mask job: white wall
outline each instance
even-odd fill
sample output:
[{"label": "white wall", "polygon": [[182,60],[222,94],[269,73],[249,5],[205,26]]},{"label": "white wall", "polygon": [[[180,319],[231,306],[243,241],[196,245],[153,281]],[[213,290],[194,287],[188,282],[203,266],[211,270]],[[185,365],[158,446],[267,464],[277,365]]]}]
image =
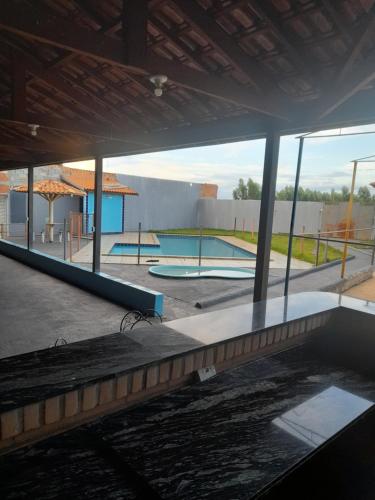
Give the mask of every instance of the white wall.
[{"label": "white wall", "polygon": [[[237,229],[241,230],[245,222],[245,230],[258,229],[260,205],[260,200],[228,200],[200,199],[198,203],[198,226],[209,228],[213,228],[234,229],[234,219],[237,218]],[[324,204],[317,202],[298,202],[297,207],[295,226],[295,233],[302,232],[302,227],[305,226],[305,232],[316,232],[320,227],[320,223],[322,211]],[[275,201],[273,233],[288,233],[289,231],[292,203],[291,201]]]},{"label": "white wall", "polygon": [[142,177],[120,174],[118,174],[118,178],[121,183],[129,186],[138,192],[140,196],[125,196],[125,230],[138,230],[138,222],[142,222],[142,230],[196,227],[198,202],[201,191],[201,185],[196,183]]}]

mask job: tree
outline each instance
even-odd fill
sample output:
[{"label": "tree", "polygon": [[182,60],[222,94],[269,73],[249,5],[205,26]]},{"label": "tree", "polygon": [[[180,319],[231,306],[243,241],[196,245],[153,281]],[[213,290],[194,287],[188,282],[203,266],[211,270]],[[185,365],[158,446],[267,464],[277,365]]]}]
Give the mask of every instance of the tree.
[{"label": "tree", "polygon": [[259,184],[254,181],[250,178],[249,177],[247,184],[247,193],[248,199],[252,199],[257,200],[261,199],[261,188]]},{"label": "tree", "polygon": [[371,195],[369,188],[366,186],[361,186],[358,190],[357,194],[357,198],[360,203],[367,204],[371,203],[372,198]]},{"label": "tree", "polygon": [[[276,199],[278,200],[285,201],[289,201],[293,200],[294,191],[294,187],[290,185],[288,185],[286,186],[276,194]],[[299,188],[302,189],[304,188]]]},{"label": "tree", "polygon": [[342,198],[341,201],[348,201],[350,196],[348,187],[346,186],[342,186],[341,191]]},{"label": "tree", "polygon": [[240,178],[238,183],[238,187],[233,190],[233,198],[239,200],[247,199],[247,188],[242,178]]},{"label": "tree", "polygon": [[246,184],[242,178],[240,178],[238,184],[237,188],[233,189],[233,199],[238,200],[243,200],[252,199],[259,200],[261,197],[261,188],[259,184],[254,181],[250,178],[248,180]]},{"label": "tree", "polygon": [[[336,191],[333,189],[329,192],[313,190],[300,186],[298,189],[298,201],[309,201],[329,203],[333,203],[348,202],[350,195],[349,190],[347,186],[342,186],[341,191]],[[256,200],[261,199],[261,186],[250,178],[248,180],[246,184],[242,178],[238,181],[238,187],[233,190],[233,198],[238,200],[245,199],[252,199]],[[370,189],[366,186],[361,186],[353,197],[354,201],[364,204],[375,204],[375,195],[371,195]],[[294,194],[294,186],[288,185],[276,193],[276,199],[282,201],[292,201]]]}]

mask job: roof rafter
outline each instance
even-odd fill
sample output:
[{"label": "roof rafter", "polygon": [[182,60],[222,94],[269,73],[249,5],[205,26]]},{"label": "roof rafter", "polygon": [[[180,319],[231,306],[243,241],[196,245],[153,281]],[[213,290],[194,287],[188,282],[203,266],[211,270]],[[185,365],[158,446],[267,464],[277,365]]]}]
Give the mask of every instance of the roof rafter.
[{"label": "roof rafter", "polygon": [[179,0],[173,0],[173,2],[184,15],[188,17],[191,24],[208,38],[214,47],[218,50],[228,59],[232,62],[237,70],[246,75],[257,89],[262,93],[265,88],[270,87],[270,83],[261,73],[259,66],[252,61],[251,57],[246,55],[242,50],[232,39],[203,8],[193,1]]},{"label": "roof rafter", "polygon": [[143,145],[148,146],[147,134],[119,134],[114,130],[111,127],[105,128],[101,126],[91,125],[76,119],[72,120],[66,119],[61,119],[39,113],[27,113],[24,120],[14,120],[9,112],[0,112],[0,121],[7,123],[18,125],[27,125],[31,123],[34,123],[48,129],[94,137],[127,143]]},{"label": "roof rafter", "polygon": [[320,111],[317,116],[319,120],[330,114],[353,96],[360,90],[375,79],[375,61],[367,59],[356,66],[352,72],[351,78],[349,78],[344,82],[332,89],[327,96],[323,97]]},{"label": "roof rafter", "polygon": [[20,150],[24,150],[42,152],[50,152],[62,154],[73,155],[73,156],[79,154],[88,155],[92,154],[92,145],[85,145],[83,144],[75,146],[70,145],[63,141],[58,143],[49,141],[41,141],[38,139],[33,140],[15,139],[0,134],[0,147],[12,147]]},{"label": "roof rafter", "polygon": [[122,0],[123,8],[122,17],[122,21],[125,55],[126,61],[130,64],[140,64],[146,55],[147,43],[147,32],[148,10],[148,0]]},{"label": "roof rafter", "polygon": [[266,2],[258,0],[249,0],[249,4],[258,15],[267,23],[271,30],[275,32],[277,36],[282,42],[287,50],[287,54],[299,68],[301,68],[311,81],[314,81],[311,70],[305,62],[303,54],[300,53],[298,47],[294,46],[292,42],[282,27],[282,25],[272,11],[271,7]]},{"label": "roof rafter", "polygon": [[12,91],[12,96],[11,100],[12,104],[12,114],[15,119],[21,119],[25,117],[26,111],[26,70],[25,63],[23,58],[18,58],[16,53],[12,50],[12,69],[13,73],[12,86],[11,93]]},{"label": "roof rafter", "polygon": [[[123,130],[126,125],[123,120],[117,123],[115,117],[107,118],[94,107],[92,99],[77,86],[74,87],[70,84],[65,83],[64,79],[61,78],[62,75],[60,71],[52,67],[50,68],[44,68],[42,64],[30,55],[26,54],[27,58],[16,46],[13,45],[13,51],[16,58],[21,61],[24,69],[33,75],[34,79],[42,80],[46,83],[76,102],[79,107],[85,110],[86,114],[86,119],[93,121],[96,119],[113,126],[119,130]],[[34,80],[30,81],[26,81],[26,84],[32,84]],[[7,43],[8,43],[7,39],[3,37],[0,38]],[[100,106],[104,106],[102,102]]]},{"label": "roof rafter", "polygon": [[350,71],[354,65],[356,61],[360,55],[363,48],[368,41],[373,35],[375,30],[375,4],[366,16],[365,23],[360,29],[359,33],[354,45],[351,50],[348,57],[340,71],[337,81],[341,82],[344,78]]},{"label": "roof rafter", "polygon": [[287,114],[282,103],[278,102],[270,102],[270,99],[262,99],[257,95],[252,95],[247,88],[224,79],[202,73],[187,66],[155,55],[147,55],[141,65],[131,66],[124,61],[124,50],[122,41],[107,37],[93,31],[82,28],[78,29],[71,23],[61,18],[51,17],[49,13],[41,15],[33,8],[25,8],[21,17],[16,4],[10,0],[3,0],[0,27],[5,30],[15,33],[23,37],[29,38],[74,52],[83,54],[98,60],[104,61],[142,75],[149,73],[166,73],[170,80],[183,87],[220,99],[228,101],[263,114],[284,118]]}]

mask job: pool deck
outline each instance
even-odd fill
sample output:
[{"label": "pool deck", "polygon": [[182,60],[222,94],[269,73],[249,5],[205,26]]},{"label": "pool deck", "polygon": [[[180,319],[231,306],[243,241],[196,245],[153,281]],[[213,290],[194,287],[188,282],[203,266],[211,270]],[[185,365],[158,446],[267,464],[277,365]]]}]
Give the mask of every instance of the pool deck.
[{"label": "pool deck", "polygon": [[[114,244],[118,243],[133,244],[138,244],[138,232],[128,232],[126,233],[102,235],[101,262],[104,264],[137,264],[137,255],[129,255],[125,256],[109,254]],[[198,261],[198,257],[178,257],[168,256],[164,257],[159,255],[154,257],[146,256],[140,258],[140,264],[147,265],[155,264],[172,265],[197,265]],[[201,263],[205,266],[226,266],[255,268],[256,263],[255,259],[209,258],[202,258]],[[232,236],[214,236],[225,242],[249,252],[256,254],[257,250],[257,246]],[[93,244],[90,242],[73,256],[73,261],[77,263],[88,263],[92,262]],[[287,259],[285,255],[271,251],[271,257],[270,268],[285,268]],[[155,233],[141,232],[141,244],[160,244]],[[312,264],[292,258],[291,268],[300,270],[312,268]],[[151,260],[155,262],[148,262]]]}]

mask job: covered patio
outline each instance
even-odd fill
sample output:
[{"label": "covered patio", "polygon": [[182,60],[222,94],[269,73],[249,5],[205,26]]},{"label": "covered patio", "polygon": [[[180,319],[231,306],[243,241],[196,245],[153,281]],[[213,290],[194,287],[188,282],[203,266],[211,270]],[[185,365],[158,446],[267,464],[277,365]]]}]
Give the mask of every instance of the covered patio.
[{"label": "covered patio", "polygon": [[[1,169],[14,169],[29,166],[29,187],[33,184],[32,171],[34,166],[90,158],[95,158],[93,272],[100,272],[101,218],[103,158],[145,152],[259,138],[266,138],[257,267],[254,295],[255,302],[266,298],[272,224],[280,139],[281,135],[370,123],[374,121],[374,92],[371,85],[374,75],[370,44],[373,26],[371,6],[349,1],[335,7],[329,2],[305,4],[301,2],[262,5],[258,2],[230,2],[226,5],[208,2],[132,1],[116,2],[110,11],[100,1],[92,9],[82,2],[67,0],[30,7],[26,1],[5,1],[0,23],[3,46],[3,70],[13,68],[4,89],[3,110],[0,119],[2,134],[0,149]],[[28,248],[32,250],[32,197],[29,197],[28,230],[29,235]]]},{"label": "covered patio", "polygon": [[[348,463],[356,465],[355,480],[367,476],[360,486],[371,496],[373,483],[351,431],[363,438],[374,425],[374,304],[327,292],[288,293],[301,291],[301,280],[289,281],[290,267],[272,283],[271,244],[280,144],[282,136],[375,123],[375,1],[290,0],[100,0],[93,2],[77,0],[2,0],[0,19],[0,172],[27,168],[27,239],[25,247],[0,238],[0,264],[7,270],[0,296],[5,304],[12,301],[5,337],[9,343],[0,367],[0,471],[6,481],[0,485],[0,495],[16,494],[18,481],[28,496],[48,499],[55,494],[101,498],[129,493],[129,498],[199,498],[202,473],[210,481],[204,494],[208,498],[237,498],[259,493],[262,498],[277,498],[277,489],[286,485],[296,494],[298,482],[289,479],[308,470],[307,477],[326,477],[342,492]],[[192,285],[182,298],[167,284],[154,289],[158,279],[143,275],[140,284],[130,266],[124,265],[120,277],[111,276],[116,265],[106,262],[103,253],[103,195],[111,182],[102,175],[106,158],[263,138],[265,146],[254,286],[239,305],[237,294],[225,307],[210,304],[208,313],[190,315],[197,293]],[[91,159],[96,169],[90,176],[93,242],[85,247],[88,269],[34,249],[33,232],[34,169],[39,166]],[[311,449],[284,434],[280,442],[274,422],[318,395],[329,386],[340,385],[340,365],[347,381],[340,390],[360,400],[361,410],[353,413],[330,433],[323,434],[322,448]],[[191,465],[200,453],[194,429],[205,439],[205,424],[212,414],[219,415],[224,429],[235,415],[236,422],[261,421],[264,432],[243,459],[242,442],[234,447],[235,428],[227,437],[231,463],[225,461],[220,439],[213,434],[199,467]],[[46,327],[34,343],[22,334],[34,316],[40,321],[40,297],[48,310],[47,321],[56,320],[60,332],[71,331],[72,344],[38,351],[56,335]],[[162,432],[155,449],[145,449],[146,438],[131,421],[133,405],[139,422],[146,414]],[[148,313],[148,326],[133,331],[115,327],[121,312]],[[36,484],[30,456],[42,457],[40,475],[45,492]],[[273,393],[282,372],[287,374],[288,395],[277,390],[277,409]],[[193,452],[180,471],[179,441]],[[69,309],[81,304],[86,314],[83,326]],[[136,195],[125,186],[111,185],[112,193]],[[163,325],[164,301],[176,316]],[[230,402],[235,391],[237,410],[246,401],[242,414],[233,414]],[[345,439],[346,467],[337,458],[343,456],[337,447]],[[372,457],[374,440],[360,441]],[[12,340],[13,328],[21,335],[21,349]],[[296,173],[297,189],[303,151],[300,147]],[[252,402],[270,400],[266,413]],[[129,429],[136,429],[132,444],[123,439]],[[157,397],[186,388],[170,400]],[[49,461],[49,452],[55,448],[58,465]],[[23,265],[30,271],[22,291]],[[328,473],[325,464],[335,464],[341,470]],[[70,181],[77,194],[88,188]],[[114,422],[106,416],[117,411],[120,419]],[[179,425],[175,443],[170,426]],[[207,302],[213,299],[213,288],[207,287]],[[63,443],[51,437],[64,431]],[[289,236],[291,245],[294,230],[292,217]],[[150,453],[154,461],[138,462]],[[30,289],[30,297],[24,309],[22,302]],[[93,462],[81,460],[82,456],[95,456]],[[267,462],[267,476],[258,473]],[[135,445],[135,453],[129,456],[127,447]],[[206,381],[221,371],[224,377]],[[63,296],[73,284],[75,293]],[[233,369],[244,365],[242,376]],[[47,291],[38,294],[47,279]],[[170,469],[179,481],[171,480]],[[73,457],[81,463],[77,470]],[[329,399],[322,406],[331,408]]]}]

